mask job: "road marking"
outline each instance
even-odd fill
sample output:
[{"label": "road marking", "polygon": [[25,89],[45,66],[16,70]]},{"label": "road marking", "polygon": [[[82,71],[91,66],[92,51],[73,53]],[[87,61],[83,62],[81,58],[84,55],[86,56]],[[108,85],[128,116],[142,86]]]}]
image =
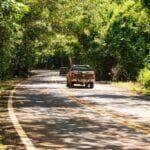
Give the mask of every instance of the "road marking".
[{"label": "road marking", "polygon": [[[74,96],[72,96],[72,92],[68,91],[68,90],[63,88],[62,90],[61,88],[61,91],[69,95],[68,98],[69,99],[72,101],[84,106],[85,106],[89,109],[99,114],[103,114],[113,117],[111,118],[118,120],[116,121],[120,121],[118,123],[127,127],[136,131],[137,132],[141,132],[145,134],[149,134],[148,135],[150,134],[150,129],[141,125],[135,125],[137,124],[130,119],[135,119],[133,118],[128,116],[124,116],[112,113],[112,112],[108,110],[103,108],[101,109],[96,109],[93,104],[89,102],[82,99],[80,99]],[[58,80],[57,82],[56,77],[54,77],[56,83],[58,83]]]},{"label": "road marking", "polygon": [[[12,98],[13,100],[13,95],[15,91],[16,88],[13,88],[15,89],[11,91],[8,102],[8,109],[9,115],[14,127],[15,127],[16,130],[20,138],[24,145],[27,150],[36,150],[36,149],[32,142],[27,135],[23,129],[16,116],[14,110],[13,106],[13,102]],[[18,86],[21,84],[16,85]]]},{"label": "road marking", "polygon": [[105,109],[98,110],[96,109],[95,108],[91,103],[90,105],[88,101],[88,103],[84,102],[83,101],[85,100],[81,100],[73,96],[69,96],[68,98],[74,102],[78,103],[78,104],[86,106],[91,110],[98,113],[99,114],[103,114],[111,116],[112,118],[117,120],[119,121],[118,123],[122,125],[126,126],[131,129],[133,129],[138,132],[139,132],[139,131],[144,133],[145,134],[150,134],[150,129],[142,126],[143,125],[136,125],[136,123],[135,123],[125,116],[124,117],[120,115],[114,114],[109,111]]}]

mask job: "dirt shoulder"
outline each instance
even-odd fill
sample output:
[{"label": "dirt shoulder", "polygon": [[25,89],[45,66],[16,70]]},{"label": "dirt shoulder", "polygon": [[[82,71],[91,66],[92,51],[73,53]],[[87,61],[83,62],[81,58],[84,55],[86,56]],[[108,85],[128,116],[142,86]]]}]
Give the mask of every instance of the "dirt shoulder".
[{"label": "dirt shoulder", "polygon": [[0,135],[0,149],[3,149],[2,138]]},{"label": "dirt shoulder", "polygon": [[20,148],[23,149],[23,145],[14,127],[13,126],[9,117],[7,106],[9,96],[11,91],[15,86],[17,84],[23,80],[24,79],[14,79],[14,80],[2,82],[0,82],[0,128],[0,149],[16,149]]}]

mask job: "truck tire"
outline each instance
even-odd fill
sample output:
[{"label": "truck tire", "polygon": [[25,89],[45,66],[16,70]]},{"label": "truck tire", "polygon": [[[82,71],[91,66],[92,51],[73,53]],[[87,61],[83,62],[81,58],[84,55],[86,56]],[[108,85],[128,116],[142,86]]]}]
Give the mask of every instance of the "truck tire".
[{"label": "truck tire", "polygon": [[70,82],[69,84],[69,88],[73,88],[74,86],[74,84]]},{"label": "truck tire", "polygon": [[90,83],[85,83],[85,88],[88,88],[89,84]]},{"label": "truck tire", "polygon": [[91,82],[90,84],[90,88],[93,89],[94,87],[94,83]]},{"label": "truck tire", "polygon": [[69,84],[67,80],[67,85],[66,83],[67,87],[69,87]]}]

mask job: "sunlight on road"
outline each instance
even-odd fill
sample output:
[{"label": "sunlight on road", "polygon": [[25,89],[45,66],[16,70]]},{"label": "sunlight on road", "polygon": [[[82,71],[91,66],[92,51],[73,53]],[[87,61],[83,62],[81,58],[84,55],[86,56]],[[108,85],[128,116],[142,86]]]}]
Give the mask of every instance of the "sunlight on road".
[{"label": "sunlight on road", "polygon": [[[58,76],[58,72],[54,71],[37,71],[37,75],[33,76],[27,81],[20,85],[13,98],[14,100],[14,105],[16,114],[22,126],[37,148],[46,149],[86,149],[127,149],[134,148],[148,150],[149,146],[150,138],[149,134],[145,134],[141,131],[149,132],[149,123],[150,119],[148,115],[150,112],[149,101],[142,101],[136,96],[121,89],[118,89],[107,84],[95,84],[94,89],[90,89],[79,86],[70,89],[66,87],[66,78],[64,77]],[[135,125],[141,125],[142,129],[137,130]]]}]

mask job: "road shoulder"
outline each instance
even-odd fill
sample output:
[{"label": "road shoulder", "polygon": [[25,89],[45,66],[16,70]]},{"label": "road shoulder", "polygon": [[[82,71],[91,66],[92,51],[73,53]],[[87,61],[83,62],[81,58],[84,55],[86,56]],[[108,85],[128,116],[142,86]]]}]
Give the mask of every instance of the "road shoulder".
[{"label": "road shoulder", "polygon": [[13,80],[4,82],[0,82],[0,128],[0,149],[19,149],[19,148],[23,149],[24,146],[21,141],[12,123],[11,122],[8,112],[7,105],[9,96],[11,92],[15,86],[17,84],[23,80],[24,79],[17,79]]}]

